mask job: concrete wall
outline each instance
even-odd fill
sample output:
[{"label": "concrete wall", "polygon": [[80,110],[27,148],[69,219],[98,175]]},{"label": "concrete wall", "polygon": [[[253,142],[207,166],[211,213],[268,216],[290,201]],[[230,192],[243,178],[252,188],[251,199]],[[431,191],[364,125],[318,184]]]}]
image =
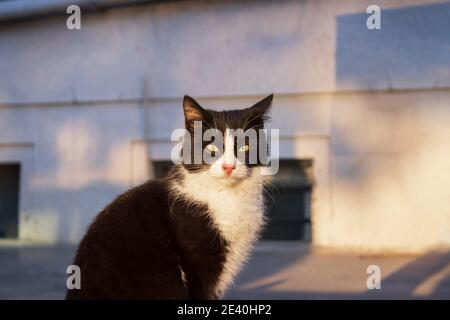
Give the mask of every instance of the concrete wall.
[{"label": "concrete wall", "polygon": [[383,10],[381,31],[370,31],[366,28],[365,13],[369,1],[315,1],[308,1],[221,1],[197,1],[167,2],[83,16],[81,31],[70,31],[65,26],[66,13],[50,19],[2,25],[0,49],[0,100],[4,103],[30,103],[59,101],[136,99],[142,97],[142,80],[147,78],[150,96],[156,98],[181,97],[186,91],[196,96],[231,96],[264,94],[269,92],[294,93],[333,91],[337,89],[380,89],[449,87],[450,83],[447,31],[450,26],[448,16],[449,4],[429,0],[377,1]]},{"label": "concrete wall", "polygon": [[115,195],[147,177],[147,159],[169,158],[171,130],[182,125],[181,96],[186,93],[199,97],[199,101],[209,107],[246,107],[268,92],[276,93],[272,127],[281,129],[281,157],[314,158],[315,188],[313,210],[314,244],[370,251],[419,251],[450,244],[450,179],[448,167],[450,160],[450,61],[448,36],[450,4],[439,1],[376,1],[382,7],[382,30],[368,31],[365,23],[368,1],[198,1],[168,2],[83,15],[81,31],[68,31],[64,16],[1,25],[0,34],[0,162],[14,157],[25,165],[24,195],[21,199],[21,238],[37,241],[76,242],[96,212]]}]

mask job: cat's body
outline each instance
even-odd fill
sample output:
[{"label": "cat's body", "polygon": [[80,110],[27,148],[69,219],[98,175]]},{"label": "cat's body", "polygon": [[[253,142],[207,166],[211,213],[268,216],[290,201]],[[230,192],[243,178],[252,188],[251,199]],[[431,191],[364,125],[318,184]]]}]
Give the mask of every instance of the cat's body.
[{"label": "cat's body", "polygon": [[[234,167],[230,169],[227,164],[236,152],[232,139],[225,136],[225,150],[219,160],[210,165],[202,164],[175,165],[166,179],[150,181],[121,195],[98,215],[80,244],[74,264],[81,268],[81,289],[68,290],[66,299],[214,299],[221,298],[246,259],[263,226],[263,184],[259,166],[251,166],[234,159]],[[256,105],[245,114],[207,111],[195,104],[192,110],[185,104],[186,128],[191,129],[190,120],[198,120],[198,116],[208,123],[215,122],[215,128],[224,132],[226,128],[237,128],[241,126],[261,126],[264,114],[270,105],[271,101],[263,100],[264,106]],[[255,115],[259,116],[257,124],[249,122]]]}]

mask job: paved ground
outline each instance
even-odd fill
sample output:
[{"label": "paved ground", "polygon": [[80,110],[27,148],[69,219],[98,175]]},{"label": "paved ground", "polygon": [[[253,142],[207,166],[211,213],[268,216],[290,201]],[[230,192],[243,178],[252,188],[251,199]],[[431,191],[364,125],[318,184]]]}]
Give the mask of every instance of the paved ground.
[{"label": "paved ground", "polygon": [[[450,252],[433,253],[421,256],[364,256],[352,254],[337,253],[321,250],[312,250],[309,246],[296,244],[280,247],[269,244],[258,247],[251,260],[236,282],[235,286],[226,297],[230,299],[365,299],[384,298],[391,299],[408,298],[437,298],[450,299]],[[65,268],[72,262],[74,247],[41,247],[0,245],[0,299],[63,299],[66,279]],[[368,290],[366,284],[367,276],[366,270],[369,265],[377,265],[381,267],[382,279],[380,290]]]}]

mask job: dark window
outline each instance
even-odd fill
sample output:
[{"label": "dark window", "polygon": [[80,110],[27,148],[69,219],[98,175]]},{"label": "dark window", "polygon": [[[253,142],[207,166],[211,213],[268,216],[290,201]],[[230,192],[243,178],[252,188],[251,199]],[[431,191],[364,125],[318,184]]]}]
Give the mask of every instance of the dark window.
[{"label": "dark window", "polygon": [[153,170],[153,176],[156,178],[164,178],[167,174],[170,169],[173,165],[172,161],[168,160],[160,160],[156,161],[151,161],[151,166]]},{"label": "dark window", "polygon": [[18,238],[18,218],[19,196],[19,188],[20,166],[19,164],[0,164],[0,238]]},{"label": "dark window", "polygon": [[266,187],[266,201],[268,205],[266,212],[268,223],[263,234],[262,238],[266,240],[311,240],[311,222],[310,217],[311,201],[312,183],[311,178],[312,160],[284,159],[280,159],[280,164],[278,173],[274,176],[270,187]]}]

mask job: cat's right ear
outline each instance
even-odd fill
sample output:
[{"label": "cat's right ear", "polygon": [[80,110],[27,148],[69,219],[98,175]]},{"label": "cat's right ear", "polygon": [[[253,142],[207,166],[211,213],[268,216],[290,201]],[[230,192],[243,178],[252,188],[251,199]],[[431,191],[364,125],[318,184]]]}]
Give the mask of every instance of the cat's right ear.
[{"label": "cat's right ear", "polygon": [[183,107],[185,119],[185,123],[186,129],[192,129],[194,124],[194,121],[201,121],[205,120],[206,110],[205,110],[191,97],[187,95],[185,95],[183,101]]}]

